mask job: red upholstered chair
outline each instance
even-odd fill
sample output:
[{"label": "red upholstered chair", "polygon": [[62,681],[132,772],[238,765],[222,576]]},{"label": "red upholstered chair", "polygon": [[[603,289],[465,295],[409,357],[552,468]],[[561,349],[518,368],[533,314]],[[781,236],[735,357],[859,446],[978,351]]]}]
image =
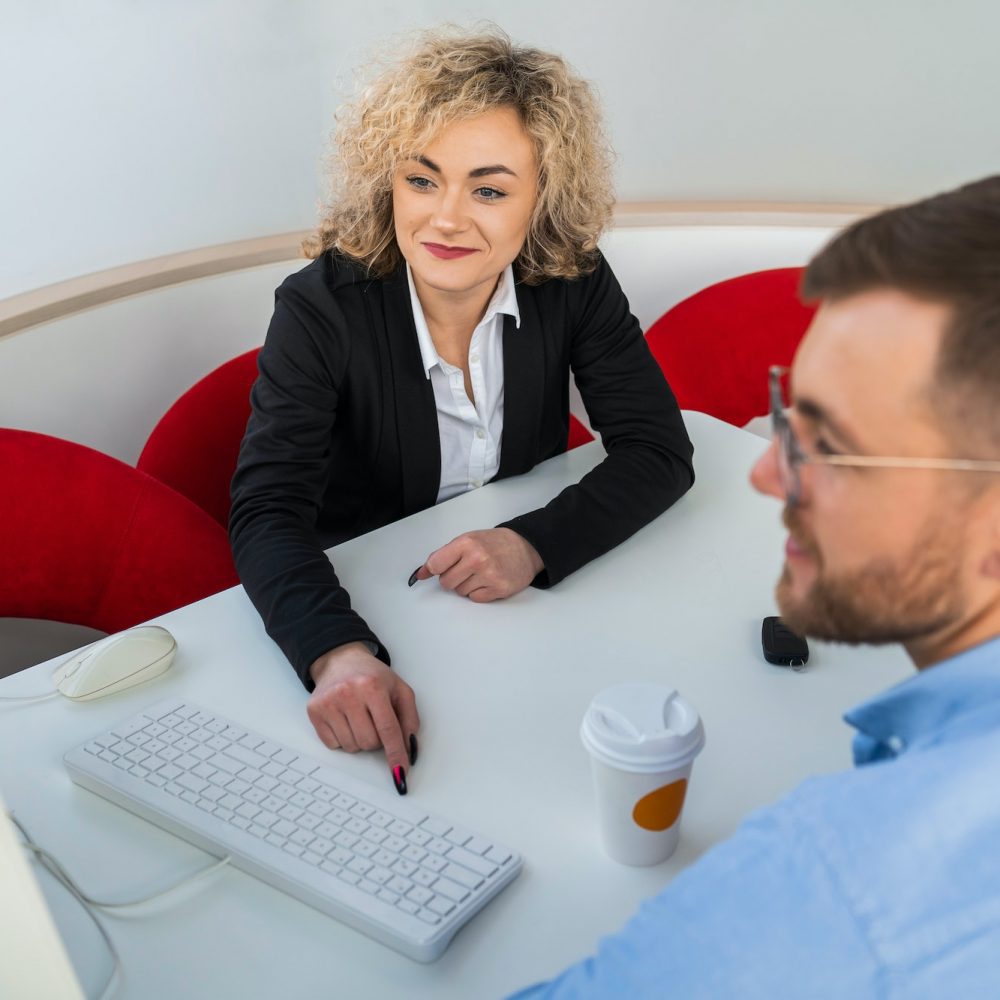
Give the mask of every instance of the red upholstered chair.
[{"label": "red upholstered chair", "polygon": [[802,268],[794,267],[760,271],[729,279],[704,288],[671,308],[647,330],[647,343],[664,372],[682,408],[702,411],[738,426],[768,412],[767,369],[772,364],[788,365],[816,309],[802,304],[797,295]]},{"label": "red upholstered chair", "polygon": [[581,445],[588,443],[594,439],[593,435],[586,428],[573,414],[569,414],[569,428],[567,446],[567,450],[571,450]]},{"label": "red upholstered chair", "polygon": [[225,531],[202,510],[149,475],[100,452],[78,444],[34,432],[0,428],[0,467],[3,471],[3,486],[0,490],[0,616],[68,622],[112,633],[202,598],[238,583]]},{"label": "red upholstered chair", "polygon": [[180,397],[154,427],[137,463],[137,468],[153,476],[194,502],[223,526],[227,526],[230,507],[229,489],[250,412],[249,392],[257,374],[258,347],[232,359],[210,372]]}]

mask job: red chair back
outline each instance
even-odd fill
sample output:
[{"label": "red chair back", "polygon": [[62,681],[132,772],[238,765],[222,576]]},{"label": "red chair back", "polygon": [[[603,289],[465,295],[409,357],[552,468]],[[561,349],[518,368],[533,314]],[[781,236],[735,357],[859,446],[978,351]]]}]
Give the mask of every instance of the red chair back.
[{"label": "red chair back", "polygon": [[815,307],[803,305],[797,294],[803,268],[795,267],[760,271],[715,283],[673,306],[647,330],[647,342],[670,383],[681,408],[702,411],[738,426],[768,412],[767,373],[770,364],[789,365],[799,343],[814,315]]},{"label": "red chair back", "polygon": [[230,483],[237,464],[239,450],[250,413],[249,392],[257,376],[257,348],[230,360],[206,375],[179,398],[155,426],[137,462],[137,468],[155,477],[195,503],[223,526],[227,526],[230,507]]},{"label": "red chair back", "polygon": [[5,480],[0,495],[0,616],[45,619],[87,626],[107,632],[119,631],[237,584],[226,532],[202,510],[150,476],[100,452],[75,443],[33,432],[0,428],[0,466]]}]

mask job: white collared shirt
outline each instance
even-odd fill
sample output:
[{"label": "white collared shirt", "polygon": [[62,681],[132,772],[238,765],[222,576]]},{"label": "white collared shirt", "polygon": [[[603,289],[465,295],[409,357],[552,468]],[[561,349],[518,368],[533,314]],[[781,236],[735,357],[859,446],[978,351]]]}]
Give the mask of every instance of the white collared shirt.
[{"label": "white collared shirt", "polygon": [[462,369],[445,362],[436,352],[408,265],[406,269],[412,309],[425,374],[432,384],[438,419],[441,459],[441,472],[437,503],[481,486],[495,476],[499,467],[504,405],[503,325],[505,314],[513,316],[516,326],[520,326],[520,316],[515,292],[512,265],[504,270],[483,317],[474,330],[470,344],[468,362],[475,405],[466,394]]}]

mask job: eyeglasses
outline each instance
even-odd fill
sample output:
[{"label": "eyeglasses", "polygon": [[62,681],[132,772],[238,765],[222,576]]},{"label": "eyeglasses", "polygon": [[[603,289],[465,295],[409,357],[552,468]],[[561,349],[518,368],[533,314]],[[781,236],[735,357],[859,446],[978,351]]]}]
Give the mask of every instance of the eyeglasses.
[{"label": "eyeglasses", "polygon": [[794,506],[800,501],[802,492],[800,468],[804,464],[819,464],[833,466],[914,469],[932,469],[1000,473],[1000,461],[922,457],[898,457],[832,454],[807,454],[797,438],[785,413],[786,402],[781,379],[790,370],[783,366],[771,366],[769,370],[769,386],[770,412],[774,437],[777,443],[778,471],[787,506]]}]

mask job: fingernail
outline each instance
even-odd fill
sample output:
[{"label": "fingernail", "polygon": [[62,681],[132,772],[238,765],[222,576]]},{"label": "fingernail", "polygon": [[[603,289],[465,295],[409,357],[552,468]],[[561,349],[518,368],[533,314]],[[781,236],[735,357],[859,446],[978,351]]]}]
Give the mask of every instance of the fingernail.
[{"label": "fingernail", "polygon": [[410,576],[408,580],[408,586],[411,587],[417,582],[418,578],[418,573],[422,567],[418,567]]},{"label": "fingernail", "polygon": [[404,768],[400,765],[393,767],[392,773],[395,786],[398,794],[403,795],[407,795],[407,786]]},{"label": "fingernail", "polygon": [[415,764],[418,756],[418,746],[416,736],[412,733],[409,738],[409,760],[411,767]]}]

